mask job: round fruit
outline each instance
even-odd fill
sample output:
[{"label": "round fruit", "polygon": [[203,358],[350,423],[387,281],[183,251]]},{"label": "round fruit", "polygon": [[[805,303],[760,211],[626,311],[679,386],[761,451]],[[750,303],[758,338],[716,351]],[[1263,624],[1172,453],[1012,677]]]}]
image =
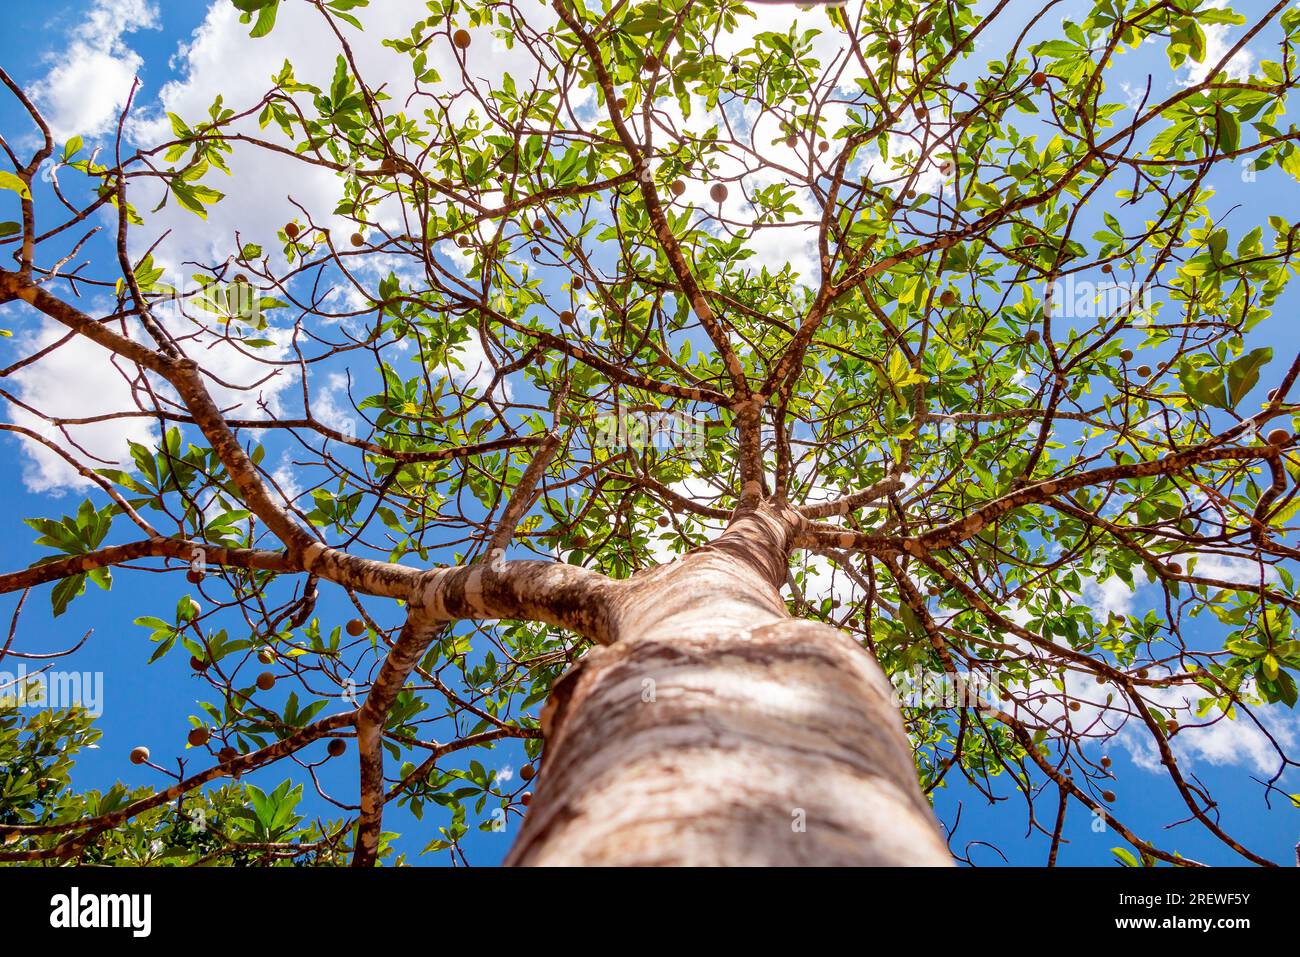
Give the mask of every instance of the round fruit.
[{"label": "round fruit", "polygon": [[575,323],[576,319],[575,314],[569,310],[564,310],[559,314],[559,319],[562,324],[571,325]]},{"label": "round fruit", "polygon": [[248,277],[241,273],[240,274],[236,274],[233,281],[238,284],[248,282]]},{"label": "round fruit", "polygon": [[1120,353],[1122,361],[1126,362],[1130,362],[1134,358],[1134,354],[1132,350],[1126,349]]},{"label": "round fruit", "polygon": [[1113,761],[1108,757],[1104,756],[1100,759],[1100,763],[1103,768],[1109,768]]},{"label": "round fruit", "polygon": [[1277,446],[1282,446],[1288,444],[1291,440],[1291,434],[1285,429],[1278,428],[1270,431],[1267,435],[1267,442],[1272,445]]},{"label": "round fruit", "polygon": [[793,149],[797,146],[797,136],[791,135],[787,137],[785,142],[787,147]]},{"label": "round fruit", "polygon": [[1177,732],[1179,728],[1178,722],[1171,719],[1166,724],[1168,734],[1173,734]]},{"label": "round fruit", "polygon": [[352,234],[350,238],[350,242],[353,247],[362,247],[365,243],[365,239],[361,233],[357,232]]},{"label": "round fruit", "polygon": [[520,799],[521,804],[526,807],[531,804],[532,797],[531,793],[524,793]]},{"label": "round fruit", "polygon": [[1137,374],[1141,377],[1145,378],[1150,376],[1152,371],[1150,366],[1142,365],[1137,368]]},{"label": "round fruit", "polygon": [[332,738],[327,745],[327,752],[330,757],[338,757],[345,753],[346,749],[346,741],[340,738]]},{"label": "round fruit", "polygon": [[819,152],[823,153],[827,152],[830,148],[830,144],[825,141],[821,141],[818,146]]},{"label": "round fruit", "polygon": [[1025,342],[1030,345],[1035,345],[1041,340],[1041,334],[1036,330],[1031,330],[1026,333]]},{"label": "round fruit", "polygon": [[1116,801],[1116,796],[1114,792],[1110,791],[1103,791],[1102,796],[1103,800],[1107,803],[1112,803]]},{"label": "round fruit", "polygon": [[658,70],[660,66],[660,60],[653,54],[648,54],[643,61],[643,67],[646,72],[650,72],[652,73]]},{"label": "round fruit", "polygon": [[625,97],[619,97],[616,101],[616,107],[619,112],[625,112],[629,103]]},{"label": "round fruit", "polygon": [[582,278],[577,276],[574,276],[571,281],[571,287],[574,291],[583,289],[584,282]]},{"label": "round fruit", "polygon": [[133,764],[140,765],[148,761],[150,757],[150,752],[148,748],[143,746],[137,746],[130,751],[130,760]]},{"label": "round fruit", "polygon": [[259,674],[256,680],[256,685],[259,690],[265,691],[269,691],[276,685],[276,676],[270,672],[264,672]]},{"label": "round fruit", "polygon": [[956,294],[950,290],[946,290],[941,293],[939,300],[940,304],[946,306],[951,306],[956,302],[957,298]]},{"label": "round fruit", "polygon": [[1041,87],[1047,84],[1048,78],[1044,72],[1040,71],[1033,74],[1031,78],[1032,84],[1036,87]]},{"label": "round fruit", "polygon": [[583,534],[579,534],[572,536],[571,543],[574,547],[579,548],[585,547],[588,541],[587,537]]},{"label": "round fruit", "polygon": [[300,234],[300,229],[295,223],[287,223],[284,230],[289,239],[294,239]]},{"label": "round fruit", "polygon": [[531,255],[535,258],[540,256],[542,252],[541,248],[537,246],[533,246],[530,250]]},{"label": "round fruit", "polygon": [[535,775],[535,770],[531,764],[525,764],[520,770],[520,778],[525,781],[529,781],[533,779]]},{"label": "round fruit", "polygon": [[461,248],[466,248],[470,245],[470,241],[468,237],[464,236],[459,236],[461,237],[457,237],[456,242],[457,246]]},{"label": "round fruit", "polygon": [[1108,263],[1101,265],[1101,271],[1106,274],[1109,274],[1113,272],[1113,266]]},{"label": "round fruit", "polygon": [[887,44],[888,51],[892,54],[898,53],[901,49],[901,42],[895,39],[890,39]]},{"label": "round fruit", "polygon": [[680,197],[686,190],[686,185],[680,180],[674,180],[670,186],[670,190],[674,196]]},{"label": "round fruit", "polygon": [[381,172],[388,173],[394,173],[398,171],[399,167],[398,163],[395,157],[389,156],[385,156],[381,162],[380,167]]},{"label": "round fruit", "polygon": [[1181,565],[1177,562],[1170,562],[1166,565],[1168,572],[1174,575],[1179,575],[1182,571]]},{"label": "round fruit", "polygon": [[462,28],[455,31],[453,35],[452,40],[455,46],[463,50],[469,47],[471,43],[471,37],[468,31]]},{"label": "round fruit", "polygon": [[726,200],[728,193],[726,185],[720,183],[716,183],[710,187],[710,196],[715,202],[720,203]]},{"label": "round fruit", "polygon": [[657,523],[659,527],[668,527],[671,521],[665,516],[659,516],[657,519]]},{"label": "round fruit", "polygon": [[363,634],[366,630],[366,626],[363,620],[355,618],[348,621],[345,627],[348,634],[353,637],[357,637]]},{"label": "round fruit", "polygon": [[272,664],[276,660],[276,656],[274,650],[268,647],[264,647],[258,651],[257,656],[259,661],[264,664]]},{"label": "round fruit", "polygon": [[217,755],[219,763],[227,763],[235,759],[239,755],[235,748],[227,746],[220,748]]},{"label": "round fruit", "polygon": [[197,656],[191,656],[190,663],[192,669],[199,672],[203,672],[209,667],[209,663],[201,659]]},{"label": "round fruit", "polygon": [[189,569],[186,574],[187,581],[192,584],[198,584],[202,582],[204,578],[203,573],[195,569]]},{"label": "round fruit", "polygon": [[187,739],[190,746],[195,747],[203,747],[209,739],[209,732],[204,728],[192,728],[188,734]]},{"label": "round fruit", "polygon": [[928,110],[923,106],[918,106],[915,111],[916,119],[923,120],[928,116]]},{"label": "round fruit", "polygon": [[1071,711],[1077,712],[1081,710],[1081,705],[1078,701],[1073,701],[1069,703],[1069,707]]}]

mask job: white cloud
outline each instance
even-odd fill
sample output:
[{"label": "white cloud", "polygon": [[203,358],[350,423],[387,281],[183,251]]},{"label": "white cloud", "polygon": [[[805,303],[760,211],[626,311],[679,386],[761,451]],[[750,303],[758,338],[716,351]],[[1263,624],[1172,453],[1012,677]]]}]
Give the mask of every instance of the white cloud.
[{"label": "white cloud", "polygon": [[[131,385],[121,371],[108,361],[104,348],[78,336],[37,362],[10,375],[17,398],[48,416],[74,418],[100,413],[127,411],[135,408]],[[45,437],[73,454],[90,468],[121,464],[129,458],[128,440],[150,445],[157,440],[157,430],[147,418],[120,418],[92,425],[68,426],[66,435],[29,411],[10,405],[10,420]],[[23,438],[24,463],[23,480],[29,491],[59,494],[91,484],[59,455],[41,444]],[[21,354],[29,355],[54,343],[68,333],[65,327],[48,322],[34,334],[16,340]]]},{"label": "white cloud", "polygon": [[96,0],[84,21],[71,32],[66,48],[51,57],[51,69],[31,90],[55,136],[62,142],[77,133],[89,138],[105,134],[116,124],[143,61],[122,39],[127,33],[159,27],[158,7],[150,0]]},{"label": "white cloud", "polygon": [[[10,376],[14,394],[23,403],[49,418],[80,418],[153,409],[150,396],[132,391],[136,369],[84,337],[77,336]],[[297,379],[294,370],[273,365],[288,354],[288,330],[270,329],[264,334],[276,344],[256,352],[243,352],[207,333],[196,334],[174,311],[158,309],[154,315],[176,335],[187,332],[186,352],[200,361],[204,369],[229,386],[211,381],[207,383],[216,403],[232,417],[255,418],[281,414],[281,392]],[[9,404],[10,421],[45,436],[89,469],[114,465],[131,469],[129,441],[152,446],[158,439],[158,427],[146,417],[122,417],[60,429],[18,405]],[[24,483],[30,491],[56,494],[87,487],[91,484],[62,457],[39,443],[24,439]],[[20,354],[31,355],[64,337],[67,328],[46,320],[33,333],[15,340]],[[167,386],[151,376],[151,387],[160,395],[170,394]]]}]

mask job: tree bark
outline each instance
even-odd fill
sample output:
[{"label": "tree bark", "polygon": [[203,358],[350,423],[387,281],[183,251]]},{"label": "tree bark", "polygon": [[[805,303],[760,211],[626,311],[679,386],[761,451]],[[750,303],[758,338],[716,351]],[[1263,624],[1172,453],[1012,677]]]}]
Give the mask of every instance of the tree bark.
[{"label": "tree bark", "polygon": [[948,865],[952,861],[926,800],[918,788],[912,756],[892,691],[876,661],[847,635],[827,625],[790,618],[777,587],[784,578],[788,545],[798,523],[767,507],[736,520],[720,539],[674,563],[632,578],[616,612],[615,641],[593,649],[556,683],[542,716],[546,747],[531,806],[506,863],[518,865]]}]

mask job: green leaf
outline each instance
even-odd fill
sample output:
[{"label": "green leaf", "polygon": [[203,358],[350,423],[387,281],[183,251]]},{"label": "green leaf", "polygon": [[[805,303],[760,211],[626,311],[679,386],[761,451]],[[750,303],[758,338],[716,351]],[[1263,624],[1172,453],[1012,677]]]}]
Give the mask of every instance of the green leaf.
[{"label": "green leaf", "polygon": [[1234,408],[1254,387],[1259,382],[1261,369],[1271,361],[1274,352],[1270,347],[1256,349],[1231,363],[1228,368],[1228,386],[1227,395],[1229,408]]},{"label": "green leaf", "polygon": [[7,189],[18,193],[22,198],[27,199],[31,198],[29,187],[24,181],[14,174],[4,171],[0,171],[0,189]]}]

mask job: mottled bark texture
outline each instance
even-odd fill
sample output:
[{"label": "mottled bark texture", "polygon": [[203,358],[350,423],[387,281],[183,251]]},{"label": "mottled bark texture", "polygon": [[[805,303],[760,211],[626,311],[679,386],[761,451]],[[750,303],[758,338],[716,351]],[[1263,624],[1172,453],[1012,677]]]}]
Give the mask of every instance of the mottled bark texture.
[{"label": "mottled bark texture", "polygon": [[508,863],[523,865],[912,865],[952,863],[935,820],[917,785],[911,751],[887,680],[869,653],[833,627],[790,618],[778,590],[797,520],[766,507],[738,518],[716,543],[633,579],[618,604],[615,642],[594,649],[557,683],[542,715],[547,745],[533,801]]}]

